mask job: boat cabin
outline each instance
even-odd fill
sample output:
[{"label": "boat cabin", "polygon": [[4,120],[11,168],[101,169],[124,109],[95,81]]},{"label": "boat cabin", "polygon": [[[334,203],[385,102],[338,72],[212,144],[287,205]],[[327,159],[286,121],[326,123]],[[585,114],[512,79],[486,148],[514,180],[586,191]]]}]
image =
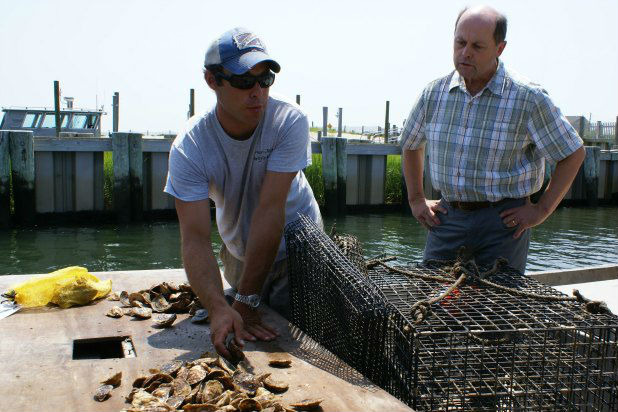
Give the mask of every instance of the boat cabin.
[{"label": "boat cabin", "polygon": [[[35,137],[56,137],[56,126],[55,113],[53,109],[43,108],[27,108],[2,108],[4,115],[0,126],[0,130],[32,130]],[[101,115],[105,113],[101,110],[87,110],[68,108],[64,108],[60,110],[60,116],[61,130],[60,137],[70,137],[74,136],[87,137],[101,137]]]}]

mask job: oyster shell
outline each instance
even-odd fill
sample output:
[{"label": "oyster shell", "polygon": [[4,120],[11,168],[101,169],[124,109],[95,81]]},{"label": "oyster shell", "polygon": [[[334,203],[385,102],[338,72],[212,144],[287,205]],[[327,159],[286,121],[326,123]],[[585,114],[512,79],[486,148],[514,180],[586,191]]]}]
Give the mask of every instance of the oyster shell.
[{"label": "oyster shell", "polygon": [[154,312],[163,313],[167,312],[171,307],[172,305],[166,300],[164,296],[160,295],[159,295],[151,301],[151,308],[152,308]]},{"label": "oyster shell", "polygon": [[318,408],[323,399],[321,398],[318,399],[305,399],[295,403],[290,404],[290,406],[299,410],[310,410]]},{"label": "oyster shell", "polygon": [[101,382],[102,384],[107,385],[113,385],[111,386],[116,387],[120,386],[122,377],[122,372],[119,372]]},{"label": "oyster shell", "polygon": [[166,404],[173,408],[174,410],[179,409],[179,408],[182,404],[184,401],[184,397],[182,396],[171,396],[173,397],[169,397],[166,401]]},{"label": "oyster shell", "polygon": [[210,322],[209,321],[208,311],[205,309],[200,309],[196,310],[195,315],[191,318],[191,322],[194,323],[198,324]]},{"label": "oyster shell", "polygon": [[116,292],[112,292],[107,296],[107,300],[112,301],[119,301],[119,294]]},{"label": "oyster shell", "polygon": [[206,377],[207,373],[205,369],[200,365],[196,365],[189,369],[189,372],[186,381],[191,385],[193,385],[199,382],[200,382]]},{"label": "oyster shell", "polygon": [[152,314],[152,309],[143,307],[133,307],[130,313],[131,316],[142,319],[146,319],[151,318]]},{"label": "oyster shell", "polygon": [[165,401],[169,398],[172,388],[171,384],[161,384],[158,388],[153,391],[152,390],[152,395]]},{"label": "oyster shell", "polygon": [[106,314],[106,316],[114,318],[119,318],[123,316],[124,314],[123,310],[121,307],[117,306],[112,306],[114,307],[110,308]]},{"label": "oyster shell", "polygon": [[128,292],[124,291],[121,291],[119,298],[120,303],[125,307],[130,307],[131,305],[130,301],[129,300],[129,296]]},{"label": "oyster shell", "polygon": [[262,381],[265,388],[274,393],[280,393],[284,392],[288,390],[289,386],[287,383],[275,380],[270,377],[268,377]]},{"label": "oyster shell", "polygon": [[169,362],[161,367],[160,372],[168,374],[172,376],[174,376],[180,369],[184,364],[184,362],[179,360]]},{"label": "oyster shell", "polygon": [[113,385],[104,384],[106,385],[101,385],[96,391],[94,397],[95,401],[102,402],[109,398],[113,389]]},{"label": "oyster shell", "polygon": [[141,376],[137,378],[136,378],[133,383],[132,386],[135,388],[141,388],[148,378],[147,376]]},{"label": "oyster shell", "polygon": [[244,399],[239,402],[238,407],[239,411],[243,412],[260,411],[262,410],[262,407],[260,403],[254,399],[250,398],[246,399]]},{"label": "oyster shell", "polygon": [[210,380],[204,383],[202,391],[201,390],[202,396],[202,402],[209,402],[221,395],[224,391],[224,387],[219,381],[215,380]]},{"label": "oyster shell", "polygon": [[162,328],[167,328],[171,327],[174,322],[177,318],[177,314],[157,314],[153,319],[155,326]]},{"label": "oyster shell", "polygon": [[234,382],[241,388],[245,391],[252,394],[258,389],[261,385],[258,379],[254,375],[244,372],[236,374],[233,378]]},{"label": "oyster shell", "polygon": [[269,363],[269,366],[280,368],[286,368],[291,366],[291,358],[285,354],[279,353],[278,354],[274,354],[270,355]]},{"label": "oyster shell", "polygon": [[244,352],[241,350],[239,346],[235,343],[233,338],[229,339],[226,345],[227,350],[230,354],[229,361],[233,364],[237,364],[245,358]]},{"label": "oyster shell", "polygon": [[174,396],[178,396],[183,398],[183,399],[188,396],[191,392],[191,387],[186,380],[177,378],[172,382],[173,394]]},{"label": "oyster shell", "polygon": [[146,303],[144,298],[142,294],[138,292],[133,292],[128,295],[129,303],[130,301],[130,306],[137,307],[144,307],[145,302]]},{"label": "oyster shell", "polygon": [[184,405],[182,409],[185,411],[190,412],[215,412],[219,409],[216,405],[204,403],[199,403],[201,404],[188,404]]}]

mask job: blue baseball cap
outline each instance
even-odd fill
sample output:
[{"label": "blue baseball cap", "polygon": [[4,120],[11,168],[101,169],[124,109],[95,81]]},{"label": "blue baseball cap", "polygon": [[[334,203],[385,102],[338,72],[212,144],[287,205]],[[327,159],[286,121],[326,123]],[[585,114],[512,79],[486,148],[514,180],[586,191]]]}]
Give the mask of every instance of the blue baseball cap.
[{"label": "blue baseball cap", "polygon": [[211,65],[221,65],[234,74],[239,75],[245,73],[261,62],[269,62],[272,71],[276,73],[280,72],[280,65],[268,55],[265,45],[255,34],[246,29],[238,27],[227,31],[211,44],[206,53],[204,66],[207,67]]}]

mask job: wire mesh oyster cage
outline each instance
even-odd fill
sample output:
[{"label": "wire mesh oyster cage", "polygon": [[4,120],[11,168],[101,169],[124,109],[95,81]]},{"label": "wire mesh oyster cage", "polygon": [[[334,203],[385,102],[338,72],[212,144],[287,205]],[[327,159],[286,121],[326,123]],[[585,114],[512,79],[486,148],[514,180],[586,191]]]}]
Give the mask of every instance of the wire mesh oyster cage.
[{"label": "wire mesh oyster cage", "polygon": [[[500,268],[483,279],[472,278],[453,287],[455,279],[449,269],[437,264],[427,265],[396,266],[384,260],[377,260],[359,267],[358,259],[348,259],[342,250],[310,220],[302,216],[285,229],[291,291],[291,322],[376,384],[419,411],[542,411],[557,410],[618,411],[618,318],[610,313],[591,313],[583,308],[596,305],[581,299],[570,298],[554,289],[506,267]],[[426,303],[437,296],[443,296],[440,300],[425,306],[425,311],[419,316],[419,303]]]}]

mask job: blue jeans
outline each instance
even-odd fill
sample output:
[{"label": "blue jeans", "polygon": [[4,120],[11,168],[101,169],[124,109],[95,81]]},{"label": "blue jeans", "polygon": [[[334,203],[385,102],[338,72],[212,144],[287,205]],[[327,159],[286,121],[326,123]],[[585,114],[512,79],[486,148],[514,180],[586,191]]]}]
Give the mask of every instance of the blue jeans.
[{"label": "blue jeans", "polygon": [[477,264],[481,266],[491,266],[498,257],[507,258],[509,266],[524,275],[530,239],[530,229],[525,230],[517,240],[512,238],[517,228],[510,228],[504,225],[499,215],[504,210],[525,205],[526,198],[508,200],[497,205],[473,211],[465,211],[453,208],[448,202],[442,199],[440,204],[447,209],[448,214],[436,213],[442,224],[429,229],[424,254],[424,260],[455,260],[461,246],[466,246],[466,258],[474,258]]}]

